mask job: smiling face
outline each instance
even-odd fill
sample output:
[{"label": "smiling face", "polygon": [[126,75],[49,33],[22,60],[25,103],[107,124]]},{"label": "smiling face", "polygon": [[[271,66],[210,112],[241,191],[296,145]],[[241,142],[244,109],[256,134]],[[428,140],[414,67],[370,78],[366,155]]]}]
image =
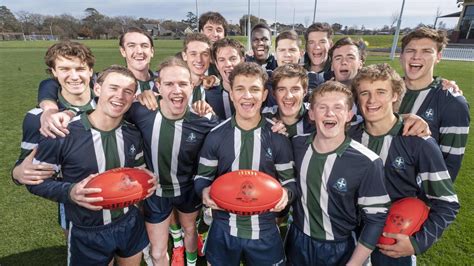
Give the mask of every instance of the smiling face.
[{"label": "smiling face", "polygon": [[332,61],[331,68],[333,71],[335,76],[335,80],[345,84],[350,83],[353,78],[357,75],[358,71],[362,68],[363,64],[357,47],[353,45],[344,45],[335,49],[332,56]]},{"label": "smiling face", "polygon": [[308,38],[306,46],[306,51],[311,61],[312,70],[317,71],[321,71],[324,67],[328,58],[328,52],[332,44],[331,40],[328,37],[328,32],[319,32],[315,31],[308,34]]},{"label": "smiling face", "polygon": [[218,49],[216,55],[216,66],[225,84],[229,84],[229,78],[230,74],[236,65],[237,65],[243,61],[243,58],[240,57],[239,53],[235,48],[228,46],[226,46]]},{"label": "smiling face", "polygon": [[159,89],[162,98],[160,101],[160,108],[165,117],[169,119],[178,119],[182,117],[186,110],[189,98],[192,92],[191,78],[190,73],[186,68],[178,66],[169,66],[160,70]]},{"label": "smiling face", "polygon": [[301,56],[301,51],[298,45],[297,41],[289,39],[281,39],[283,40],[279,40],[276,49],[276,55],[278,67],[289,63],[298,64]]},{"label": "smiling face", "polygon": [[312,105],[308,112],[310,119],[315,122],[318,138],[332,140],[343,140],[345,137],[345,129],[346,123],[350,121],[353,115],[350,106],[348,106],[345,93],[340,92],[324,92],[326,93],[316,95]]},{"label": "smiling face", "polygon": [[261,117],[260,113],[262,104],[266,99],[268,92],[264,87],[263,81],[257,76],[253,76],[237,75],[234,79],[231,90],[229,94],[236,111],[236,120],[240,127],[247,129],[255,127],[259,122]]},{"label": "smiling face", "polygon": [[210,21],[208,21],[203,27],[201,31],[201,33],[205,34],[209,39],[212,43],[216,42],[216,41],[221,39],[225,37],[225,32],[224,28],[221,24],[217,24]]},{"label": "smiling face", "polygon": [[205,74],[205,73],[209,67],[210,63],[210,48],[208,44],[204,42],[198,41],[192,41],[187,44],[186,51],[182,53],[183,60],[186,61],[188,66],[193,74],[197,76],[201,76]]},{"label": "smiling face", "polygon": [[397,102],[398,96],[393,91],[391,82],[388,80],[378,80],[374,81],[368,80],[361,80],[358,84],[356,91],[359,108],[364,118],[364,121],[370,123],[387,123],[388,127],[390,126],[392,120],[391,119],[393,115],[393,103]]},{"label": "smiling face", "polygon": [[99,113],[109,118],[121,119],[123,115],[130,107],[134,98],[136,87],[135,80],[130,77],[117,73],[109,73],[102,83],[103,84],[96,83],[94,87],[95,94],[99,97],[97,108],[96,107],[97,114]]},{"label": "smiling face", "polygon": [[126,60],[127,67],[133,72],[139,72],[148,71],[150,62],[154,55],[154,49],[151,44],[149,39],[143,34],[136,32],[130,32],[125,34],[123,38],[123,48],[121,45],[120,50],[121,54]]},{"label": "smiling face", "polygon": [[280,117],[286,125],[285,120],[293,122],[297,120],[299,112],[303,104],[303,100],[306,92],[302,85],[299,77],[293,77],[291,78],[283,78],[279,81],[277,86],[274,90],[274,96],[276,101],[278,105],[278,109]]},{"label": "smiling face", "polygon": [[54,68],[51,69],[53,76],[57,79],[61,86],[62,90],[61,92],[63,96],[68,97],[66,96],[71,95],[79,96],[89,91],[89,84],[93,71],[86,63],[81,61],[78,57],[72,57],[69,59],[58,55],[54,62]]},{"label": "smiling face", "polygon": [[268,57],[269,56],[269,52],[271,45],[271,36],[270,32],[266,29],[262,28],[257,28],[259,29],[254,30],[251,35],[251,44],[254,56],[258,63],[264,63]]},{"label": "smiling face", "polygon": [[400,56],[400,62],[405,74],[405,80],[409,83],[413,83],[415,87],[420,89],[428,86],[432,81],[433,77],[434,67],[441,60],[441,52],[437,52],[437,46],[436,42],[428,38],[423,38],[421,39],[413,39],[407,44]]}]

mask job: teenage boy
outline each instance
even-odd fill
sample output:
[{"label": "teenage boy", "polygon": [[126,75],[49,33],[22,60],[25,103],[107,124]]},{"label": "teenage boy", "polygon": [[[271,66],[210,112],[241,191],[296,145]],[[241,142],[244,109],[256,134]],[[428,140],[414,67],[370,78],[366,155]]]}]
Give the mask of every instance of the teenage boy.
[{"label": "teenage boy", "polygon": [[[69,234],[68,253],[68,265],[105,265],[110,263],[115,256],[119,265],[139,265],[142,257],[142,250],[149,244],[142,215],[136,205],[114,210],[105,210],[91,203],[102,201],[102,197],[87,197],[87,194],[101,192],[99,188],[84,188],[87,184],[96,174],[118,167],[134,167],[143,165],[142,140],[139,131],[132,125],[125,123],[122,119],[124,114],[132,104],[136,90],[136,81],[132,71],[120,66],[112,66],[100,74],[94,87],[94,92],[99,98],[96,109],[76,116],[68,126],[70,133],[64,138],[46,138],[39,143],[38,150],[34,159],[35,163],[48,163],[53,165],[56,172],[60,172],[60,177],[44,179],[40,184],[26,186],[31,193],[65,204],[66,216],[71,222]],[[156,188],[156,182],[153,177],[154,187],[148,191],[150,196]]]},{"label": "teenage boy", "polygon": [[206,35],[212,43],[214,43],[219,40],[225,38],[227,35],[228,28],[228,24],[226,20],[220,13],[216,12],[209,11],[209,12],[204,13],[199,17],[198,24],[198,31]]},{"label": "teenage boy", "polygon": [[318,22],[309,26],[304,35],[306,51],[304,58],[305,58],[305,67],[308,71],[318,75],[319,79],[326,80],[330,80],[332,77],[331,68],[331,61],[329,56],[329,51],[332,46],[332,39],[333,31],[331,27],[328,23],[322,23]]},{"label": "teenage boy", "polygon": [[264,69],[269,70],[274,70],[277,66],[277,62],[274,56],[270,52],[272,40],[271,37],[271,30],[266,24],[260,23],[254,26],[251,31],[251,38],[252,56],[247,56],[246,59],[247,62],[254,62],[260,65]]},{"label": "teenage boy", "polygon": [[[346,86],[338,82],[327,81],[311,94],[309,116],[315,123],[317,133],[293,137],[293,147],[297,176],[298,192],[301,197],[293,203],[293,224],[289,230],[286,241],[286,249],[289,265],[362,265],[375,247],[384,225],[390,200],[385,189],[382,160],[373,152],[346,136],[345,130],[353,115],[351,109],[353,105],[352,94]],[[351,235],[359,223],[359,217],[365,223],[356,246]]]},{"label": "teenage boy", "polygon": [[[295,195],[293,164],[290,142],[286,137],[271,130],[272,123],[261,116],[260,109],[268,93],[264,86],[267,76],[264,70],[258,65],[254,63],[242,63],[235,67],[229,78],[231,86],[230,95],[236,111],[232,117],[223,122],[209,133],[201,150],[198,171],[195,180],[195,189],[202,198],[205,205],[213,208],[213,220],[206,243],[206,258],[211,265],[238,265],[242,257],[250,265],[279,265],[284,263],[285,259],[282,242],[275,219],[276,213],[284,209],[286,205],[294,199]],[[215,202],[210,199],[209,192],[211,183],[222,174],[241,169],[251,169],[264,172],[279,180],[283,187],[283,196],[272,211],[260,215],[242,216],[219,210]]]},{"label": "teenage boy", "polygon": [[[193,88],[191,79],[192,75],[187,63],[175,57],[163,61],[159,68],[159,77],[157,81],[160,91],[160,97],[158,101],[159,109],[152,111],[138,103],[134,103],[126,119],[135,124],[141,132],[144,140],[144,147],[145,159],[147,166],[158,178],[159,187],[153,195],[145,201],[144,209],[146,225],[151,245],[151,255],[154,265],[169,265],[168,250],[168,232],[173,207],[177,210],[179,223],[183,229],[184,235],[184,246],[173,251],[172,265],[184,265],[184,251],[186,251],[187,265],[195,265],[197,258],[197,243],[196,220],[202,205],[201,201],[194,190],[193,177],[197,170],[198,154],[206,135],[218,122],[216,117],[209,115],[201,117],[189,110],[188,101],[191,97]],[[179,228],[172,228],[179,235]]]},{"label": "teenage boy", "polygon": [[433,77],[434,67],[440,62],[441,58],[442,50],[447,43],[446,33],[425,27],[421,27],[411,32],[402,38],[402,51],[400,55],[400,62],[405,75],[405,82],[407,91],[403,99],[399,110],[400,114],[412,113],[422,117],[429,125],[433,137],[438,143],[449,171],[452,180],[455,181],[459,171],[467,142],[467,138],[469,131],[470,117],[468,104],[465,98],[459,93],[443,90],[443,80],[439,77]]},{"label": "teenage boy", "polygon": [[405,92],[405,85],[403,79],[387,64],[379,64],[362,68],[354,79],[352,89],[364,119],[364,123],[352,128],[351,137],[381,156],[385,167],[385,185],[390,197],[393,202],[406,197],[420,197],[426,200],[430,208],[428,219],[424,223],[419,231],[412,236],[384,233],[385,236],[394,238],[397,242],[393,245],[380,245],[371,255],[372,265],[412,265],[411,255],[423,253],[438,240],[443,232],[454,220],[459,209],[459,203],[443,157],[435,140],[430,137],[422,138],[414,136],[402,136],[402,129],[404,121],[396,112],[400,104],[402,96]]}]

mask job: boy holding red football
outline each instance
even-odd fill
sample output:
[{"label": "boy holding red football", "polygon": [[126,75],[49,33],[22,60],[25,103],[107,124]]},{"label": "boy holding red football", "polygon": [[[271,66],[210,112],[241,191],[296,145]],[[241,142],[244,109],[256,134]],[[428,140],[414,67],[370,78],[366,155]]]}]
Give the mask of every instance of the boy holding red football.
[{"label": "boy holding red football", "polygon": [[[69,134],[65,137],[44,139],[39,143],[37,152],[34,159],[35,163],[48,163],[53,165],[56,172],[60,173],[60,177],[45,178],[41,184],[26,186],[31,193],[53,200],[64,203],[67,217],[71,222],[69,234],[68,253],[68,265],[107,265],[115,256],[119,265],[139,265],[142,257],[142,250],[149,244],[142,215],[134,205],[109,211],[91,203],[103,201],[101,197],[87,197],[87,194],[102,192],[97,188],[86,188],[87,183],[98,173],[118,167],[134,167],[143,165],[142,140],[140,133],[135,127],[123,121],[123,116],[132,104],[136,90],[136,81],[132,71],[120,66],[111,66],[100,74],[94,87],[94,92],[99,98],[96,109],[75,117],[68,126]],[[149,196],[156,188],[155,184],[149,191]],[[156,183],[154,177],[151,182]]]},{"label": "boy holding red football", "polygon": [[[383,228],[390,199],[385,189],[382,160],[373,152],[346,136],[345,130],[352,117],[352,94],[348,88],[339,82],[329,81],[322,84],[310,97],[309,117],[315,122],[317,133],[296,136],[292,139],[297,177],[298,191],[301,197],[293,203],[293,223],[288,232],[286,242],[287,257],[290,265],[362,265],[375,247]],[[351,234],[359,224],[359,216],[365,223],[356,246]]]},{"label": "boy holding red football", "polygon": [[[198,171],[194,181],[197,194],[202,195],[203,203],[213,209],[213,220],[206,243],[206,258],[211,265],[238,265],[241,259],[252,265],[283,265],[285,260],[282,242],[275,219],[276,213],[284,209],[288,203],[294,199],[296,193],[290,142],[286,137],[271,130],[272,122],[262,117],[260,109],[268,93],[264,85],[268,77],[262,67],[254,63],[241,63],[234,68],[229,78],[231,89],[229,93],[235,109],[235,114],[213,129],[206,138],[201,150]],[[257,215],[243,216],[220,210],[216,204],[209,196],[209,190],[213,180],[223,174],[240,169],[250,169],[264,172],[279,180],[283,187],[283,195],[272,211]]]},{"label": "boy holding red football", "polygon": [[352,90],[364,120],[364,123],[351,128],[350,136],[381,156],[384,163],[385,177],[384,182],[390,197],[393,202],[406,197],[419,197],[427,202],[430,207],[429,216],[419,231],[412,236],[384,233],[385,236],[396,239],[396,245],[385,245],[379,244],[377,249],[371,255],[372,265],[412,265],[412,255],[423,253],[437,241],[447,226],[453,222],[459,209],[459,205],[449,173],[440,150],[434,139],[430,137],[422,138],[414,136],[402,136],[402,129],[405,121],[395,112],[400,105],[401,99],[405,92],[405,84],[402,78],[387,64],[379,64],[362,68],[352,82]]}]

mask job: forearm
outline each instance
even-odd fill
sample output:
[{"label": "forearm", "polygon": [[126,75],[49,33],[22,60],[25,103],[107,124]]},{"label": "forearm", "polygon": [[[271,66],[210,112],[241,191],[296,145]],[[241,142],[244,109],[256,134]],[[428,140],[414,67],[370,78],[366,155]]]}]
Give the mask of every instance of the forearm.
[{"label": "forearm", "polygon": [[360,243],[358,243],[347,265],[363,265],[363,264],[367,259],[370,254],[371,254],[372,250],[366,247]]},{"label": "forearm", "polygon": [[44,182],[38,185],[28,185],[26,186],[30,193],[44,198],[63,203],[70,202],[69,192],[73,185],[70,183],[58,181],[51,179],[46,179]]}]

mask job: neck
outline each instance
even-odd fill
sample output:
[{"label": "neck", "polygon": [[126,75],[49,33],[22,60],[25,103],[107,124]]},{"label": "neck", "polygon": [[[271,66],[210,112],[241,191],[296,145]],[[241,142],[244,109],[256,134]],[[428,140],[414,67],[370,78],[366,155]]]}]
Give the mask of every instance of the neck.
[{"label": "neck", "polygon": [[167,106],[161,103],[164,101],[160,101],[160,110],[163,116],[168,119],[173,120],[177,120],[182,118],[185,114],[187,109],[185,109],[182,113],[178,114],[173,114],[168,106]]},{"label": "neck", "polygon": [[64,90],[61,91],[61,94],[66,101],[70,104],[76,106],[81,106],[85,105],[90,102],[90,101],[92,97],[90,89],[86,89],[83,94],[78,95],[70,94]]},{"label": "neck", "polygon": [[201,84],[201,76],[193,73],[191,73],[192,82],[195,87]]},{"label": "neck", "polygon": [[311,64],[311,68],[310,70],[317,73],[318,72],[322,71],[324,68],[324,64],[317,65]]},{"label": "neck", "polygon": [[322,154],[331,152],[335,150],[344,142],[345,138],[345,134],[340,134],[340,135],[333,138],[325,138],[320,135],[322,134],[316,134],[316,135],[312,143],[313,146],[317,152]]},{"label": "neck", "polygon": [[292,125],[298,121],[298,116],[297,114],[293,116],[282,116],[280,112],[280,118],[283,123],[288,126],[291,125]]},{"label": "neck", "polygon": [[389,116],[380,121],[371,122],[367,121],[363,122],[365,123],[365,127],[368,133],[373,136],[379,136],[387,134],[393,127],[397,121],[397,117],[393,114]]},{"label": "neck", "polygon": [[253,129],[257,127],[260,121],[261,117],[260,113],[259,115],[251,119],[245,119],[241,118],[237,115],[235,116],[236,122],[239,127],[244,130],[249,130]]},{"label": "neck", "polygon": [[409,88],[411,90],[421,90],[429,86],[433,81],[433,76],[431,73],[431,75],[415,80],[410,80],[409,78],[405,77],[405,83],[408,89]]},{"label": "neck", "polygon": [[89,120],[93,127],[102,131],[110,131],[116,128],[120,125],[123,116],[118,117],[114,118],[115,117],[110,117],[102,113],[100,109],[97,109],[88,115]]},{"label": "neck", "polygon": [[230,92],[231,86],[229,82],[222,81],[224,82],[221,84],[223,84],[223,88],[228,92]]},{"label": "neck", "polygon": [[148,70],[149,69],[140,71],[132,69],[128,69],[134,74],[134,77],[138,80],[142,81],[146,81],[150,79],[150,74]]},{"label": "neck", "polygon": [[350,89],[351,87],[352,80],[344,80],[346,81],[341,81],[341,83],[345,85]]}]

